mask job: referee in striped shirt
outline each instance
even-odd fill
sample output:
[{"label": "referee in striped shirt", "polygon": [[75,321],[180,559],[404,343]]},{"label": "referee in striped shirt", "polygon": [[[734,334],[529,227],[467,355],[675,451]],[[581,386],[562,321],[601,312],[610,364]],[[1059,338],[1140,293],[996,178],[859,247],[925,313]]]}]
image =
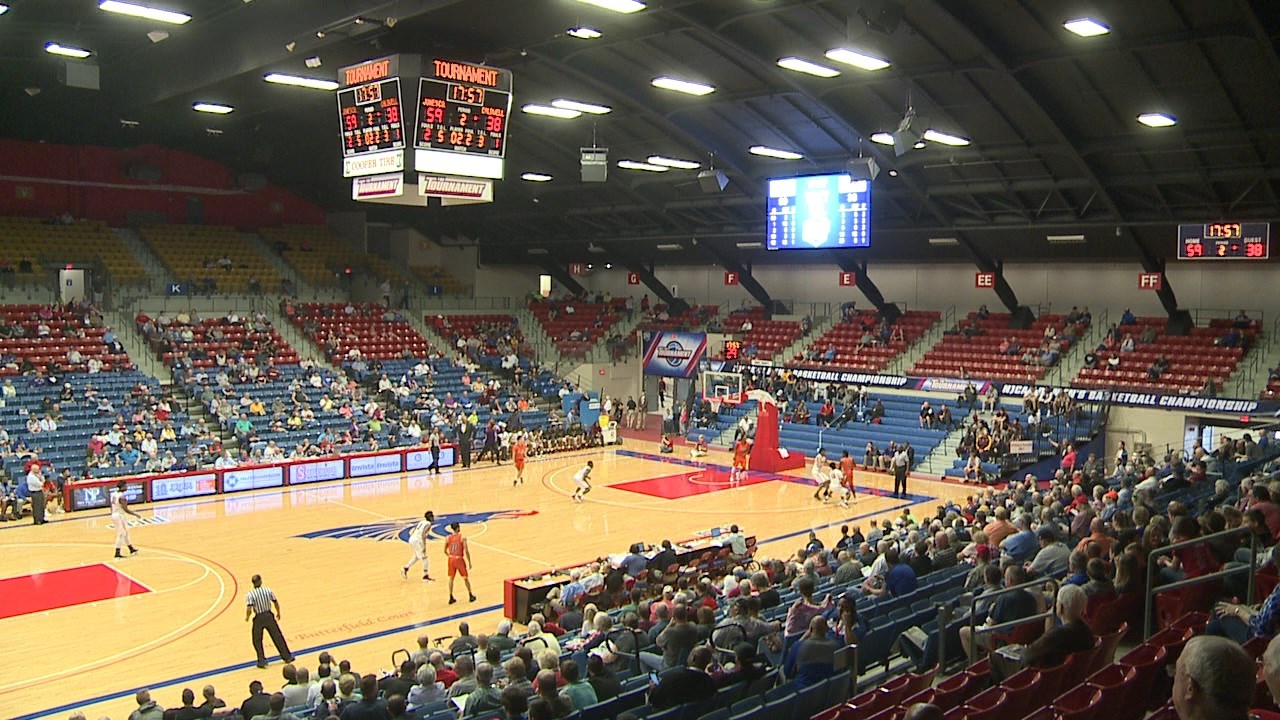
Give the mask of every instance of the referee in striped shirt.
[{"label": "referee in striped shirt", "polygon": [[277,620],[280,615],[280,605],[272,589],[263,586],[261,576],[256,574],[251,579],[253,587],[246,596],[246,621],[252,620],[252,643],[257,655],[257,668],[266,668],[267,664],[263,648],[263,634],[264,630],[269,634],[279,655],[287,663],[293,662],[293,656],[278,625]]}]

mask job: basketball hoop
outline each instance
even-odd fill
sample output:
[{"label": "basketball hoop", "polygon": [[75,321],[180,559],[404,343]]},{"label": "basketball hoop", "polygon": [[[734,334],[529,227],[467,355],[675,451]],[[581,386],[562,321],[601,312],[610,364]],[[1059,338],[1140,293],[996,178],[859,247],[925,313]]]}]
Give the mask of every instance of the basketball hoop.
[{"label": "basketball hoop", "polygon": [[708,401],[713,412],[717,415],[719,414],[720,408],[723,401],[723,396],[710,396]]}]

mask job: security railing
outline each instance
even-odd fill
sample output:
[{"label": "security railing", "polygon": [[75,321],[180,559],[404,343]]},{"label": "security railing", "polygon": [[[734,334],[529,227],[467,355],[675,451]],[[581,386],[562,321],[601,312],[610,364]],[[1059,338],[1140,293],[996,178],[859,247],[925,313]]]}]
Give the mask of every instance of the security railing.
[{"label": "security railing", "polygon": [[[1151,551],[1148,555],[1147,564],[1146,592],[1144,598],[1144,639],[1151,638],[1155,612],[1158,604],[1155,599],[1157,595],[1216,581],[1220,579],[1247,571],[1246,604],[1252,604],[1254,600],[1258,545],[1257,535],[1244,526],[1165,546]],[[1157,557],[1171,554],[1176,550],[1201,545],[1205,545],[1216,540],[1228,539],[1242,534],[1247,535],[1250,542],[1250,561],[1248,565],[1231,568],[1156,586],[1156,579],[1158,574]]]}]

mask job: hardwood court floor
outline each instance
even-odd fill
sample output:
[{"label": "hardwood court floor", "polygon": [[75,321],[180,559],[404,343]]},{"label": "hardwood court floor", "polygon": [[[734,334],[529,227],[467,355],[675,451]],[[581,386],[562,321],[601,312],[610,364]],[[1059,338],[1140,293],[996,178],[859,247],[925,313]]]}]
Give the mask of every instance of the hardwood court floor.
[{"label": "hardwood court floor", "polygon": [[[358,673],[390,668],[393,650],[414,647],[417,635],[454,636],[459,619],[470,620],[474,632],[490,632],[501,618],[502,580],[625,550],[631,542],[684,538],[733,521],[759,538],[762,555],[785,556],[795,551],[811,527],[831,543],[843,521],[870,522],[916,502],[931,510],[937,497],[963,496],[967,487],[912,478],[913,500],[903,501],[865,491],[886,491],[893,484],[887,475],[859,472],[860,499],[849,509],[815,503],[803,471],[737,488],[723,488],[713,465],[728,465],[727,453],[712,451],[709,470],[690,465],[685,454],[658,456],[653,444],[629,442],[625,450],[590,451],[535,460],[526,468],[526,484],[512,488],[514,468],[486,466],[429,477],[418,472],[141,507],[145,522],[131,529],[138,556],[112,561],[114,533],[102,511],[60,516],[43,527],[11,523],[0,526],[0,588],[14,597],[1,597],[0,632],[8,651],[0,655],[0,718],[66,717],[73,708],[91,717],[125,718],[135,707],[132,691],[148,686],[161,706],[178,706],[182,688],[212,683],[230,706],[246,698],[249,680],[261,679],[269,693],[282,685],[278,658],[265,670],[256,669],[243,608],[251,574],[260,573],[282,603],[281,626],[299,662],[313,668],[321,649],[350,660]],[[469,603],[459,581],[459,604],[448,605],[442,541],[428,543],[435,583],[401,579],[400,569],[410,552],[396,534],[430,508],[440,523],[460,519],[471,542],[476,603]],[[582,505],[571,502],[572,475],[588,458],[595,461],[594,488]]]}]

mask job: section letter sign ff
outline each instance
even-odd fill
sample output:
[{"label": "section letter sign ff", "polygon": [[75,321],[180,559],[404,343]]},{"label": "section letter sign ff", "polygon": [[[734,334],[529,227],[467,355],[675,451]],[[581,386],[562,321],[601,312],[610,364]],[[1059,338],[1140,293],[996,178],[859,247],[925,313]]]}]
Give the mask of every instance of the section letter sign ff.
[{"label": "section letter sign ff", "polygon": [[1138,288],[1141,290],[1148,290],[1159,291],[1162,287],[1162,274],[1158,272],[1140,272],[1138,275]]}]

